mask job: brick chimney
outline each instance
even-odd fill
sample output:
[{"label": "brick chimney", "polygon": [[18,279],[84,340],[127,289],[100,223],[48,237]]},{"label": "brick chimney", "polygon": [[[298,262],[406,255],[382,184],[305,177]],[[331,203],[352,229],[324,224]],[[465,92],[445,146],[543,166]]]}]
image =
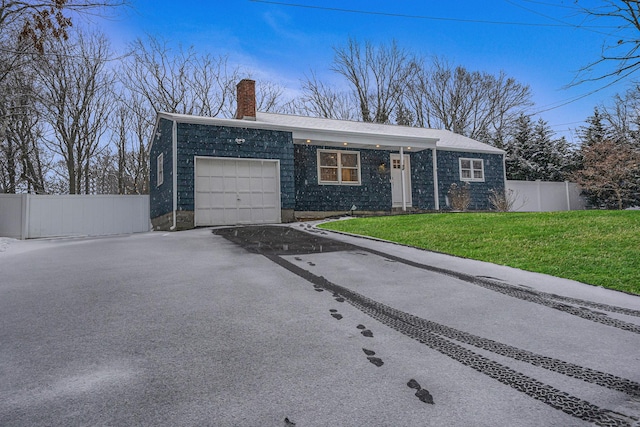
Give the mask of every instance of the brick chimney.
[{"label": "brick chimney", "polygon": [[252,120],[256,120],[256,99],[255,80],[243,79],[237,85],[237,111],[235,117],[237,119]]}]

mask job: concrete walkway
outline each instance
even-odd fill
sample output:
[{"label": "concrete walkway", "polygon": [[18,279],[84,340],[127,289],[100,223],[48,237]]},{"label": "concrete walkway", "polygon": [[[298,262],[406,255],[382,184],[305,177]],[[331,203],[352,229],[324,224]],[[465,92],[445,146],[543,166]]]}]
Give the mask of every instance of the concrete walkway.
[{"label": "concrete walkway", "polygon": [[145,234],[99,239],[65,239],[8,243],[0,255],[0,425],[104,425],[283,426],[286,420],[299,426],[441,426],[640,425],[640,298],[556,278],[359,238],[321,232],[301,223],[292,226],[262,227]]}]

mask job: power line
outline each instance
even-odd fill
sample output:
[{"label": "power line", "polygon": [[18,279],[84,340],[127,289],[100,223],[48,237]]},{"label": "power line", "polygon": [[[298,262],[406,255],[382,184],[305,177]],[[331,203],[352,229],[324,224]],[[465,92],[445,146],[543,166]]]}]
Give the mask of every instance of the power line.
[{"label": "power line", "polygon": [[574,6],[563,5],[546,2],[533,0],[522,0],[522,1],[530,3],[538,4],[548,6],[573,10],[576,10],[576,7]]},{"label": "power line", "polygon": [[267,0],[248,0],[252,2],[291,7],[346,13],[391,17],[412,19],[416,19],[440,21],[481,24],[502,25],[539,27],[584,28],[616,28],[609,26],[581,26],[565,23],[552,24],[502,21],[498,21],[471,19],[455,18],[406,14],[355,9],[350,9],[301,4]]},{"label": "power line", "polygon": [[[603,90],[617,83],[627,76],[625,75],[610,82],[610,83],[588,92],[569,99],[559,101],[555,103],[549,104],[546,106],[541,107],[541,109],[531,114],[536,115],[556,109],[573,103]],[[553,106],[559,102],[560,104]]]},{"label": "power line", "polygon": [[[595,28],[608,28],[612,29],[618,27],[594,26],[586,26],[582,24],[573,24],[553,17],[542,13],[535,10],[516,3],[510,0],[503,0],[507,3],[511,5],[522,9],[526,11],[531,13],[561,24],[564,26],[572,28],[583,29],[591,32],[608,36],[612,36],[612,34],[599,31],[595,30]],[[530,1],[531,3],[546,4],[540,2]]]},{"label": "power line", "polygon": [[[70,59],[76,59],[95,58],[95,56],[88,55],[64,53],[55,51],[47,51],[40,53],[29,51],[23,51],[12,49],[8,49],[0,46],[0,52],[19,56],[54,57],[58,57]],[[126,53],[114,57],[105,59],[105,62],[111,62],[120,61],[128,57],[130,55]]]}]

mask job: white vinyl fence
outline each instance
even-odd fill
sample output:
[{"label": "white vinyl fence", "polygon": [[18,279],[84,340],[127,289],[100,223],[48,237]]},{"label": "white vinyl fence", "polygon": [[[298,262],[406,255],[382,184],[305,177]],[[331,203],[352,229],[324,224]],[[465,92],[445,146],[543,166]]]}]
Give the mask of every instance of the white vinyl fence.
[{"label": "white vinyl fence", "polygon": [[522,181],[507,180],[506,185],[507,191],[512,190],[515,198],[515,202],[513,206],[513,211],[526,212],[544,212],[553,211],[584,210],[586,206],[584,198],[580,195],[581,191],[577,184],[569,182]]},{"label": "white vinyl fence", "polygon": [[21,239],[68,236],[97,236],[145,232],[150,230],[149,195],[60,195],[0,194],[0,236]]}]

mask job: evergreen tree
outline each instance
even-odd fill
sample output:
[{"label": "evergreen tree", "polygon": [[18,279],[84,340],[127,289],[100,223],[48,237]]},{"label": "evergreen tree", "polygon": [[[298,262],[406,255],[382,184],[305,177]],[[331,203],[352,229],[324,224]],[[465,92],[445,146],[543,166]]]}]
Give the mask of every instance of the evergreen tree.
[{"label": "evergreen tree", "polygon": [[514,133],[506,145],[507,157],[507,179],[532,181],[536,180],[551,181],[563,181],[574,168],[575,160],[574,154],[565,138],[554,139],[552,130],[544,120],[540,119],[534,124],[529,116],[521,115],[517,120]]},{"label": "evergreen tree", "polygon": [[527,172],[523,165],[523,161],[526,155],[528,142],[532,139],[533,130],[530,116],[521,114],[516,121],[513,133],[505,145],[506,155],[506,170],[507,178],[513,180],[527,180]]},{"label": "evergreen tree", "polygon": [[600,143],[608,139],[611,139],[611,131],[604,123],[605,119],[597,106],[596,108],[595,106],[593,115],[587,118],[586,123],[589,125],[580,127],[577,133],[581,143],[581,147],[585,148],[595,143]]}]

